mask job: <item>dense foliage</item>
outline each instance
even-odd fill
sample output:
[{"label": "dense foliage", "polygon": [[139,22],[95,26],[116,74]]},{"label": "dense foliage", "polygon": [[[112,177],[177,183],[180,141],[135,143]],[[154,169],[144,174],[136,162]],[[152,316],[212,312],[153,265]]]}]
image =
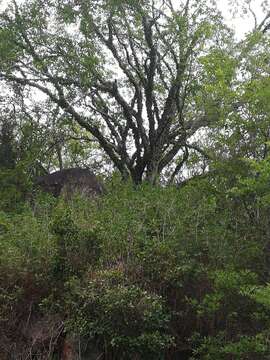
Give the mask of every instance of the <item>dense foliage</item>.
[{"label": "dense foliage", "polygon": [[[105,359],[169,359],[182,357],[189,359],[267,359],[269,355],[270,294],[269,285],[269,191],[268,186],[269,178],[268,163],[261,162],[260,169],[252,163],[242,163],[242,174],[234,173],[232,168],[218,168],[214,177],[194,180],[180,188],[173,187],[153,187],[147,185],[137,188],[113,178],[107,185],[107,195],[91,201],[77,197],[68,203],[38,194],[33,209],[28,206],[16,213],[1,212],[1,339],[0,346],[7,359],[12,357],[25,359],[29,356],[60,356],[63,341],[72,341],[73,347],[88,359],[92,353]],[[258,181],[254,183],[254,176],[259,170]],[[35,327],[41,325],[42,337]]]},{"label": "dense foliage", "polygon": [[[240,41],[236,40],[213,1],[201,0],[179,1],[179,8],[170,0],[137,1],[107,0],[92,1],[58,0],[27,0],[19,3],[12,1],[0,15],[0,358],[4,360],[92,360],[188,359],[213,360],[266,360],[270,358],[270,188],[270,100],[270,44],[269,40],[270,14],[267,1],[262,1],[265,16],[259,22],[249,0],[236,1],[234,7],[250,12],[254,18],[254,28]],[[56,198],[37,187],[37,177],[54,171],[74,167],[90,168],[100,175],[104,183],[102,195],[92,197],[69,186]]]}]

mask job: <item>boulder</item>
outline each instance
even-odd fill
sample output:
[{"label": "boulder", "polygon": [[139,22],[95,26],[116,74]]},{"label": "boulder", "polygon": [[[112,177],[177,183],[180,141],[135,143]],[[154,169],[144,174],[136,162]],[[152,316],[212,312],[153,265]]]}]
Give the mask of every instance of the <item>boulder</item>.
[{"label": "boulder", "polygon": [[36,185],[46,192],[51,194],[56,197],[63,195],[66,199],[77,193],[89,197],[91,197],[102,194],[104,191],[103,185],[91,171],[87,169],[77,168],[71,168],[54,172],[50,174],[37,178]]}]

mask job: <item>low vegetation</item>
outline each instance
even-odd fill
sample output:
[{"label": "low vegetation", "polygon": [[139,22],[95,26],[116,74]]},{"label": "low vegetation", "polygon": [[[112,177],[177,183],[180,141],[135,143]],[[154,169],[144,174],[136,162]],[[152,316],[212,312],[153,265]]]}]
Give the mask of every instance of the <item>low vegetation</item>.
[{"label": "low vegetation", "polygon": [[108,181],[106,194],[94,200],[75,197],[67,202],[44,194],[37,194],[33,205],[19,204],[16,212],[12,203],[12,211],[1,212],[0,221],[1,252],[0,349],[7,359],[47,358],[60,359],[67,341],[79,358],[128,359],[171,359],[175,358],[198,359],[269,359],[270,296],[269,277],[269,193],[267,177],[263,173],[267,163],[261,165],[261,171],[254,183],[254,164],[245,163],[245,173],[238,177],[224,165],[215,175],[193,180],[181,187],[155,187],[145,184],[138,187],[121,183],[116,177]]}]

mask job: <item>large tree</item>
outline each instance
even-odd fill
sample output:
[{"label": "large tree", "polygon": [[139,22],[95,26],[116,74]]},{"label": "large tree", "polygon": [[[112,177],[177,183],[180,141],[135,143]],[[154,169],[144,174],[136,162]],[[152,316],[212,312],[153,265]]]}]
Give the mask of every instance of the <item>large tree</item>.
[{"label": "large tree", "polygon": [[[226,91],[233,88],[236,68],[233,59],[235,48],[232,33],[226,26],[213,1],[201,0],[178,1],[176,7],[171,0],[132,1],[108,0],[28,0],[19,5],[14,1],[0,16],[0,79],[9,83],[16,83],[26,90],[35,89],[35,97],[42,93],[72,121],[78,124],[95,138],[125,179],[130,177],[137,184],[145,178],[154,184],[163,170],[168,169],[171,180],[181,171],[191,151],[196,151],[204,156],[208,156],[197,144],[197,138],[234,108],[225,103],[220,92],[206,92],[212,66],[207,57],[218,59],[218,69],[214,76],[223,78]],[[267,30],[267,23],[262,23],[262,30]],[[227,63],[231,64],[229,71]]]}]

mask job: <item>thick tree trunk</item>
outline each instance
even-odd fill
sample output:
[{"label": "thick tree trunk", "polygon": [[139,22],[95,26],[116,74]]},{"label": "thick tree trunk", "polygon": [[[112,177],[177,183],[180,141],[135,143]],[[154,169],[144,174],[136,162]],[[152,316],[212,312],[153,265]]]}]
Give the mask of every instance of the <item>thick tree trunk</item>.
[{"label": "thick tree trunk", "polygon": [[159,181],[159,175],[160,177],[159,168],[159,161],[157,160],[153,160],[147,165],[146,180],[147,182],[152,185],[156,185]]}]

